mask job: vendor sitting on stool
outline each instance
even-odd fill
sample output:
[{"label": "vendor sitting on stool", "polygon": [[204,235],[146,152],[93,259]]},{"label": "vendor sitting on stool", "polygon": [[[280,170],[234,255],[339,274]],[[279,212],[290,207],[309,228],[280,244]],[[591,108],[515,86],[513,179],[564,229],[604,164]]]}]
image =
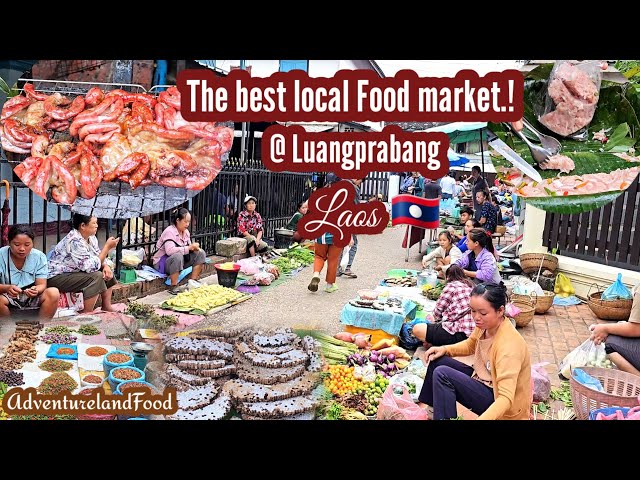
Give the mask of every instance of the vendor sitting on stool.
[{"label": "vendor sitting on stool", "polygon": [[264,253],[269,249],[268,244],[262,240],[263,234],[263,222],[261,216],[256,210],[257,199],[253,196],[247,195],[244,200],[244,210],[239,213],[238,220],[238,233],[247,240],[247,251],[252,258],[256,253]]}]

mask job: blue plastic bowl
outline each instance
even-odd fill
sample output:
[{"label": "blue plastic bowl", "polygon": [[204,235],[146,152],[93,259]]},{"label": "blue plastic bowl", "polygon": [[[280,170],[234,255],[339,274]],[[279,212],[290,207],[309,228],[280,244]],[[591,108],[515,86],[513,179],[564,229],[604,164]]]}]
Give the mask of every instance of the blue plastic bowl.
[{"label": "blue plastic bowl", "polygon": [[[134,366],[134,358],[132,354],[128,352],[117,350],[112,351],[108,352],[104,355],[103,365],[103,369],[105,374],[105,378],[109,376],[112,369],[117,367],[130,366]],[[108,361],[107,358],[110,355],[116,353],[123,354],[129,356],[130,360],[124,363],[113,363]]]},{"label": "blue plastic bowl", "polygon": [[111,388],[111,392],[116,392],[118,386],[126,380],[122,380],[117,378],[113,376],[113,373],[118,370],[126,368],[131,369],[138,372],[141,376],[138,378],[133,380],[141,381],[145,381],[145,375],[143,371],[135,367],[131,366],[121,366],[114,368],[112,368],[107,379]]}]

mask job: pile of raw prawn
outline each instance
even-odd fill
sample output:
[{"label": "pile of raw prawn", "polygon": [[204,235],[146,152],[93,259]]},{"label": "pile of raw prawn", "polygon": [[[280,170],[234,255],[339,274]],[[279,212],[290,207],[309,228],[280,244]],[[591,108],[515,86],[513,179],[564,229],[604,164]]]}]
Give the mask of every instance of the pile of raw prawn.
[{"label": "pile of raw prawn", "polygon": [[[73,204],[78,194],[87,199],[94,198],[101,182],[118,180],[128,183],[133,189],[154,184],[200,191],[212,181],[222,168],[220,157],[232,147],[233,129],[206,122],[187,122],[180,113],[180,92],[172,86],[157,97],[143,93],[130,93],[123,90],[103,91],[95,86],[84,95],[72,99],[58,93],[49,95],[35,91],[33,84],[25,84],[24,95],[14,97],[5,102],[0,117],[0,137],[4,151],[31,155],[13,169],[19,178],[37,194],[46,200],[49,190],[54,201],[65,204]],[[67,131],[74,141],[52,142],[54,133]]]}]

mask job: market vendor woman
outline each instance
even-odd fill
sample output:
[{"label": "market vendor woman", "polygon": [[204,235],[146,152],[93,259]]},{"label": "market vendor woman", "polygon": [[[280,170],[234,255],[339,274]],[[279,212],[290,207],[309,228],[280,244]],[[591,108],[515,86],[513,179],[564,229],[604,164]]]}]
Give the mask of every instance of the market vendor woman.
[{"label": "market vendor woman", "polygon": [[238,220],[238,231],[240,235],[247,240],[247,251],[250,256],[254,256],[258,253],[265,253],[268,249],[268,244],[262,240],[264,231],[262,218],[256,210],[257,198],[252,196],[247,195],[244,200],[244,210],[239,213]]},{"label": "market vendor woman", "polygon": [[303,201],[298,203],[296,211],[291,218],[285,228],[294,231],[293,238],[294,241],[299,243],[303,240],[302,236],[297,232],[297,225],[299,221],[308,211],[308,201]]},{"label": "market vendor woman", "polygon": [[30,227],[24,226],[12,226],[8,234],[9,246],[0,248],[0,317],[10,316],[12,310],[39,310],[39,319],[51,319],[54,315],[58,306],[59,292],[57,288],[47,286],[48,269],[46,257],[43,252],[33,248],[34,234]]},{"label": "market vendor woman", "polygon": [[[457,402],[468,408],[482,419],[523,420],[528,419],[531,406],[531,367],[529,351],[525,341],[505,315],[505,308],[507,301],[507,288],[502,284],[479,284],[471,291],[470,308],[476,327],[469,338],[456,344],[429,348],[425,355],[429,363],[425,380],[419,398],[420,404],[433,407],[433,420],[457,418]],[[470,360],[464,363],[451,357],[465,357]]]},{"label": "market vendor woman", "polygon": [[84,308],[80,313],[87,313],[92,311],[100,294],[102,303],[100,308],[104,311],[113,311],[111,304],[112,289],[117,283],[112,270],[106,261],[108,253],[118,245],[119,239],[111,237],[106,241],[104,247],[100,250],[96,236],[98,228],[98,219],[93,216],[87,216],[75,213],[72,218],[73,229],[54,247],[49,262],[49,274],[48,285],[56,288],[63,293],[83,293]]},{"label": "market vendor woman", "polygon": [[153,264],[155,269],[169,276],[171,284],[168,291],[173,295],[185,290],[185,286],[177,287],[180,273],[184,268],[192,267],[191,279],[198,280],[203,265],[206,261],[206,255],[197,242],[191,242],[189,228],[191,220],[190,212],[185,208],[180,208],[173,212],[173,224],[166,228],[162,233],[156,244],[157,250],[153,257]]}]

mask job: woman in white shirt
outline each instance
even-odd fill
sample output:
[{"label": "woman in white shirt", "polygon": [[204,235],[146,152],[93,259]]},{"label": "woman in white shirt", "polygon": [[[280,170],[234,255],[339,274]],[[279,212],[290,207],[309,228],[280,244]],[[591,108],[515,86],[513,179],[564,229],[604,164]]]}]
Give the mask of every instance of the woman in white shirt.
[{"label": "woman in white shirt", "polygon": [[462,258],[462,253],[458,247],[454,244],[452,235],[447,231],[442,231],[438,237],[439,247],[423,257],[422,262],[423,267],[426,268],[435,261],[435,270],[439,271],[439,275],[443,278],[447,270],[451,264],[455,263],[458,259]]}]

